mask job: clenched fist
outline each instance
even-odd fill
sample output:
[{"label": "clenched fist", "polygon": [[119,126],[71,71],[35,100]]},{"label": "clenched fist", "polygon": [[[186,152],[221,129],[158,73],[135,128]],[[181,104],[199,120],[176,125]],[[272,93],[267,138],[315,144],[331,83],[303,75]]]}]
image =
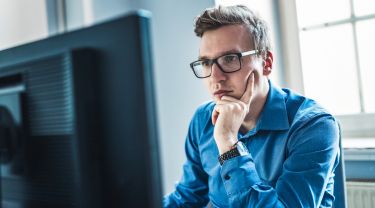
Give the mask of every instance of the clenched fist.
[{"label": "clenched fist", "polygon": [[247,81],[247,85],[245,91],[239,100],[235,98],[230,96],[222,96],[220,100],[218,100],[212,114],[212,122],[214,126],[214,137],[220,153],[221,154],[230,150],[237,141],[237,135],[242,124],[244,120],[250,109],[250,105],[252,97],[254,85],[254,73],[251,73]]}]

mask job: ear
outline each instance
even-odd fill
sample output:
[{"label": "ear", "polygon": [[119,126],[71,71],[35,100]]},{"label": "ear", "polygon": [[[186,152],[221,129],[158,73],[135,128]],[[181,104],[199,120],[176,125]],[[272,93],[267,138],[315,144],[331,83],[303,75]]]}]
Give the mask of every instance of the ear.
[{"label": "ear", "polygon": [[267,51],[263,61],[263,75],[267,76],[271,74],[272,70],[273,62],[273,55],[271,51]]}]

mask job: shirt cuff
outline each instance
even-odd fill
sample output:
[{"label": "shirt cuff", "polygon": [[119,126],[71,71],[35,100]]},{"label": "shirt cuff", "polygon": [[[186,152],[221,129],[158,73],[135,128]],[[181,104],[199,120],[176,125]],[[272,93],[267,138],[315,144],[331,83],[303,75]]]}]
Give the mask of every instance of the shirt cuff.
[{"label": "shirt cuff", "polygon": [[224,185],[226,191],[228,196],[234,195],[241,192],[248,190],[255,184],[260,183],[261,181],[256,171],[254,162],[250,153],[245,155],[236,157],[233,158],[224,162],[221,168],[221,175]]}]

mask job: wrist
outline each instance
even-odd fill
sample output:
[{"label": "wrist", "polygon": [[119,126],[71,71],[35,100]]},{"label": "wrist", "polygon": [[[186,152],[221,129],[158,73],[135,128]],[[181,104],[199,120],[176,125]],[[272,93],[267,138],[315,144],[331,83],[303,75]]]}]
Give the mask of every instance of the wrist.
[{"label": "wrist", "polygon": [[235,148],[236,144],[238,143],[238,139],[236,137],[235,139],[231,139],[221,140],[221,142],[216,142],[217,144],[218,149],[219,153],[219,155],[220,155],[231,150]]}]

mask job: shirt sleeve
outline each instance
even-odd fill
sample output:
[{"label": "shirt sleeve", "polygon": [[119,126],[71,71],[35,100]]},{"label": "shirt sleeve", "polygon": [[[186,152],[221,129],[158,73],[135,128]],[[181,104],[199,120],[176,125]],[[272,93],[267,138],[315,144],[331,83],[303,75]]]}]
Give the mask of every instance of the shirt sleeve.
[{"label": "shirt sleeve", "polygon": [[275,187],[270,186],[262,182],[257,173],[251,154],[234,158],[225,162],[222,167],[221,174],[228,197],[230,201],[231,207],[320,207],[323,197],[331,197],[331,200],[325,200],[324,206],[331,207],[334,199],[333,194],[325,193],[328,186],[333,186],[333,172],[338,163],[339,151],[339,132],[337,122],[330,116],[318,116],[296,126],[289,136],[287,147],[288,154],[284,163],[282,173],[276,183]]},{"label": "shirt sleeve", "polygon": [[208,175],[204,170],[202,166],[197,142],[199,138],[200,132],[200,128],[201,124],[199,122],[203,119],[200,117],[196,113],[192,120],[190,124],[188,133],[185,144],[185,151],[187,160],[183,167],[183,175],[181,179],[176,186],[176,190],[163,198],[163,207],[169,207],[173,208],[178,207],[205,207],[208,203]]}]

